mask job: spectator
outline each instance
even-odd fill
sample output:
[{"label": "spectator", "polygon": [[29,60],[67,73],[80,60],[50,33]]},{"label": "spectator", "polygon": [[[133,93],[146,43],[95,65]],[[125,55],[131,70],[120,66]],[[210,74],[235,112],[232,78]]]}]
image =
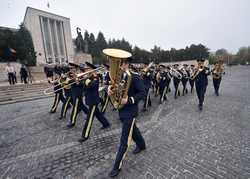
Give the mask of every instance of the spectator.
[{"label": "spectator", "polygon": [[25,66],[26,65],[22,65],[20,69],[21,82],[25,82],[23,83],[27,84],[28,71],[27,70]]},{"label": "spectator", "polygon": [[8,62],[6,67],[5,70],[7,72],[9,84],[12,85],[16,84],[15,83],[15,70],[13,66]]}]

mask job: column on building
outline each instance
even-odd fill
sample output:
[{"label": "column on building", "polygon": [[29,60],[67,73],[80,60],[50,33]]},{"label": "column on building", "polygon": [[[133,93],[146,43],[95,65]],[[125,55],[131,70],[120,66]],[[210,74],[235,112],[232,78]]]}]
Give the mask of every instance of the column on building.
[{"label": "column on building", "polygon": [[66,48],[64,34],[63,26],[63,22],[58,20],[52,19],[45,17],[40,17],[41,24],[41,28],[43,37],[44,44],[45,56],[47,63],[63,63],[68,61],[66,52]]}]

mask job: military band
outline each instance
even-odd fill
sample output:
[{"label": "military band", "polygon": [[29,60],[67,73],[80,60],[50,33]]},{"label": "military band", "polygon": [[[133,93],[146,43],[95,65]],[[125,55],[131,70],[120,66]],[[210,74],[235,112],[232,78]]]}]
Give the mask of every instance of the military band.
[{"label": "military band", "polygon": [[212,72],[213,79],[213,83],[215,92],[215,95],[219,96],[219,92],[220,84],[222,79],[222,75],[225,74],[224,71],[224,69],[222,61],[217,61],[219,62],[216,62],[214,67],[211,72]]},{"label": "military band", "polygon": [[[62,106],[59,120],[67,117],[65,116],[71,107],[71,113],[69,122],[67,129],[75,126],[78,114],[81,110],[86,114],[82,117],[83,127],[81,137],[78,141],[81,143],[89,139],[90,134],[95,116],[101,125],[100,130],[109,128],[111,125],[105,114],[108,106],[114,109],[112,112],[118,112],[120,121],[122,125],[121,130],[120,144],[116,156],[113,167],[108,176],[113,177],[119,174],[126,155],[133,139],[136,145],[133,153],[136,154],[146,149],[145,141],[141,133],[136,124],[136,119],[139,115],[139,108],[142,107],[142,112],[150,111],[150,106],[152,106],[151,94],[155,94],[160,104],[171,103],[168,99],[170,92],[171,81],[173,81],[174,90],[172,92],[175,99],[181,96],[181,90],[183,95],[191,96],[195,87],[198,100],[198,109],[202,112],[208,81],[208,75],[212,74],[213,83],[215,94],[219,97],[219,92],[221,80],[224,73],[223,63],[220,61],[215,63],[214,67],[211,71],[204,63],[204,59],[198,59],[196,64],[184,64],[181,66],[177,63],[172,65],[145,63],[139,66],[131,65],[133,61],[132,55],[128,52],[117,49],[106,49],[103,51],[109,60],[109,64],[104,64],[99,68],[93,64],[87,62],[82,65],[70,63],[68,67],[63,70],[55,69],[56,75],[53,81],[48,81],[53,85],[54,95],[54,101],[50,113],[55,113],[60,101],[62,102]],[[190,86],[190,94],[188,95],[188,83]],[[103,94],[102,99],[100,96],[100,89]],[[142,100],[142,105],[139,104]]]}]

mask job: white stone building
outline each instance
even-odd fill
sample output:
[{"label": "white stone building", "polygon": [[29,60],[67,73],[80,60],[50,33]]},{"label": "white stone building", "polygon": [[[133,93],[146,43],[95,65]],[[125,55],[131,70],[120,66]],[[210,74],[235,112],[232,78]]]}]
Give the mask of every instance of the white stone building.
[{"label": "white stone building", "polygon": [[70,22],[69,18],[47,12],[29,7],[27,7],[24,19],[24,26],[30,31],[32,38],[36,54],[37,54],[37,65],[41,65],[49,63],[62,63],[73,62],[74,54]]}]

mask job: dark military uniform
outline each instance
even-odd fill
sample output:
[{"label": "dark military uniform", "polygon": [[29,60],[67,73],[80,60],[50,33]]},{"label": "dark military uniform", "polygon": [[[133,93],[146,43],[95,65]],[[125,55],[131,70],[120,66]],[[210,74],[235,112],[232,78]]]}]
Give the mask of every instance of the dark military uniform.
[{"label": "dark military uniform", "polygon": [[189,70],[183,69],[182,74],[183,75],[181,81],[182,81],[183,89],[183,93],[182,91],[183,95],[183,96],[188,93],[187,87],[186,87],[188,80],[190,76],[190,73],[187,71]]},{"label": "dark military uniform", "polygon": [[155,94],[155,96],[158,96],[159,92],[159,84],[156,77],[159,71],[160,70],[156,69],[155,70],[153,74],[153,90]]},{"label": "dark military uniform", "polygon": [[55,113],[57,109],[58,105],[60,101],[63,103],[64,103],[65,99],[63,93],[63,89],[59,89],[61,88],[62,88],[62,87],[59,81],[59,78],[56,78],[54,82],[53,82],[55,94],[53,105],[50,111],[50,113]]},{"label": "dark military uniform", "polygon": [[147,110],[148,106],[152,106],[151,105],[150,90],[152,78],[152,74],[148,71],[147,72],[143,72],[142,77],[146,92],[146,98],[144,100],[144,105],[143,107],[145,112]]},{"label": "dark military uniform", "polygon": [[222,78],[222,77],[218,78],[213,78],[213,84],[215,92],[216,95],[219,96],[219,89]]},{"label": "dark military uniform", "polygon": [[219,91],[220,85],[222,78],[222,74],[215,74],[215,67],[212,71],[213,77],[213,84],[215,92],[216,95],[219,96]]},{"label": "dark military uniform", "polygon": [[[180,96],[179,85],[180,81],[182,80],[180,79],[175,76],[173,78],[173,81],[175,89],[175,98],[177,98],[177,95]],[[179,70],[176,71],[181,72]]]},{"label": "dark military uniform", "polygon": [[[104,113],[105,113],[106,110],[109,102],[109,97],[107,92],[107,88],[105,88],[104,93],[104,99],[103,97],[101,112]],[[110,84],[111,80],[109,74],[109,72],[106,72],[104,75],[104,77],[103,82],[106,87]]]},{"label": "dark military uniform", "polygon": [[68,127],[71,127],[75,126],[76,122],[76,119],[79,112],[81,110],[86,114],[88,114],[89,110],[88,109],[83,103],[83,90],[84,84],[83,86],[83,81],[81,81],[78,83],[72,84],[71,89],[72,98],[73,102],[73,106],[70,119],[70,125],[69,123]]},{"label": "dark military uniform", "polygon": [[167,74],[167,72],[163,71],[161,72],[159,72],[159,89],[160,99],[160,103],[161,103],[165,100],[167,100],[167,95],[166,95],[168,88],[167,90],[168,85],[167,87],[169,80]]},{"label": "dark military uniform", "polygon": [[61,80],[61,83],[63,87],[64,91],[65,99],[62,106],[60,119],[65,118],[66,116],[67,111],[70,107],[71,104],[73,107],[73,101],[72,97],[71,86],[67,85],[72,81],[68,78],[65,79]]},{"label": "dark military uniform", "polygon": [[[194,78],[193,80],[191,75],[194,75],[190,73],[193,73],[193,70],[195,69],[190,69],[190,72],[189,71],[190,76],[189,80],[190,88],[191,86],[190,92],[193,93],[194,83]],[[192,65],[191,66],[192,68]],[[194,65],[193,66],[194,68]]]},{"label": "dark military uniform", "polygon": [[120,140],[120,144],[113,169],[110,174],[110,176],[114,176],[118,173],[115,172],[121,170],[122,163],[126,155],[128,147],[130,146],[132,138],[136,144],[137,148],[141,149],[142,150],[146,148],[145,142],[139,130],[136,125],[135,120],[138,114],[138,102],[144,98],[146,94],[145,92],[145,88],[142,80],[141,80],[139,75],[134,73],[131,73],[132,77],[131,84],[128,91],[128,102],[120,109],[119,110],[119,116],[122,123],[122,132]]},{"label": "dark military uniform", "polygon": [[199,100],[199,109],[202,110],[204,99],[206,91],[206,90],[208,83],[208,79],[207,77],[210,73],[208,68],[207,67],[203,67],[205,68],[200,72],[199,73],[195,78],[195,82],[196,88],[197,96]]},{"label": "dark military uniform", "polygon": [[91,76],[93,77],[89,78],[90,82],[88,83],[89,84],[85,83],[85,103],[89,106],[89,110],[85,124],[83,128],[82,134],[82,138],[78,141],[82,142],[88,139],[92,125],[94,117],[96,117],[101,124],[103,129],[109,127],[110,125],[108,121],[103,114],[99,111],[98,104],[100,103],[99,90],[99,80],[98,76]]}]

